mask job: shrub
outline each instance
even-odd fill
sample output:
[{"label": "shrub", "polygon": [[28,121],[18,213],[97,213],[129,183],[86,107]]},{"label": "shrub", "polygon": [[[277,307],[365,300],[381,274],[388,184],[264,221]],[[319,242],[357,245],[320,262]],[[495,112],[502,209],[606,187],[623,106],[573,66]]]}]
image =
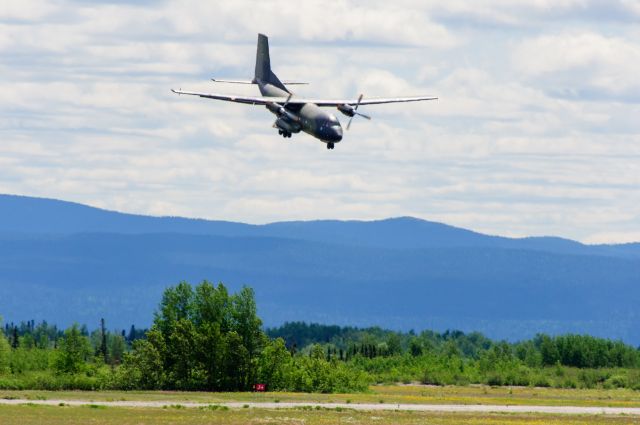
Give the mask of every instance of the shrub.
[{"label": "shrub", "polygon": [[627,379],[625,376],[619,375],[613,375],[605,381],[605,387],[608,388],[623,388],[627,386]]}]

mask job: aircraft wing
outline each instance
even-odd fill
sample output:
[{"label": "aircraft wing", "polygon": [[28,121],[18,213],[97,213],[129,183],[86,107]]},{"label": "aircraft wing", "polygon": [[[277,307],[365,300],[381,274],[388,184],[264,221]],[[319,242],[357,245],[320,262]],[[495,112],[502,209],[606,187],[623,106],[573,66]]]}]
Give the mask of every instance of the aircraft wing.
[{"label": "aircraft wing", "polygon": [[[285,97],[245,96],[241,95],[232,95],[212,93],[202,93],[177,90],[172,89],[172,93],[197,96],[204,98],[256,105],[264,105],[272,103],[282,104],[287,103],[292,105],[310,103],[326,107],[336,107],[340,105],[354,105],[358,103],[358,99],[336,99],[332,100],[326,99],[301,98],[293,97],[289,99]],[[361,99],[359,105],[369,105],[395,103],[423,101],[430,100],[437,100],[437,97],[429,96],[417,96],[413,97],[375,98]]]},{"label": "aircraft wing", "polygon": [[191,95],[206,98],[247,104],[258,105],[265,105],[269,103],[277,102],[280,98],[284,104],[287,98],[274,97],[252,96],[233,95],[210,93],[202,93],[177,90],[172,89],[171,92],[182,95]]},{"label": "aircraft wing", "polygon": [[[437,100],[437,97],[429,96],[416,96],[412,97],[379,98],[360,99],[359,105],[370,105],[394,103],[413,102],[431,100]],[[358,99],[338,99],[334,100],[322,99],[298,99],[299,102],[306,103],[313,103],[319,106],[336,106],[348,104],[350,105],[354,105],[358,103]],[[291,103],[296,98],[292,98]]]}]

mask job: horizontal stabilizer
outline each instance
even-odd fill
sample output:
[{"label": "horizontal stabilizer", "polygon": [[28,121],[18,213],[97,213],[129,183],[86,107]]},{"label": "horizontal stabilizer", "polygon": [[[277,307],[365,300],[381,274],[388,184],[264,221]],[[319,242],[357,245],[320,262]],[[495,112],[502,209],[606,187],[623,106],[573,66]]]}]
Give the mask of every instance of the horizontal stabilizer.
[{"label": "horizontal stabilizer", "polygon": [[235,80],[223,79],[219,79],[211,78],[211,81],[216,82],[223,83],[242,84],[256,84],[254,81],[250,80]]},{"label": "horizontal stabilizer", "polygon": [[[222,83],[243,84],[258,84],[253,80],[239,80],[219,79],[211,78],[211,81],[216,82]],[[283,84],[288,85],[307,85],[310,83],[305,82],[291,81],[283,81]]]}]

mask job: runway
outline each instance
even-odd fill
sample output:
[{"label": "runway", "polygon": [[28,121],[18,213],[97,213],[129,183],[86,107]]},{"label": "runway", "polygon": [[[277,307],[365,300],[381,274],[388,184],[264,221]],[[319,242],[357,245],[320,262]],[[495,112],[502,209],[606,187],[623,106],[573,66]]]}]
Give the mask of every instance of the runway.
[{"label": "runway", "polygon": [[54,400],[0,399],[0,405],[17,405],[28,404],[57,406],[62,404],[72,406],[94,405],[115,407],[138,408],[161,408],[179,405],[185,408],[199,408],[214,405],[237,409],[243,408],[272,409],[318,408],[331,409],[348,409],[362,411],[404,411],[437,412],[481,413],[529,413],[552,414],[585,415],[629,415],[640,416],[640,407],[601,407],[579,406],[494,405],[428,404],[354,403],[320,403],[288,402],[224,402],[220,403],[184,402],[179,403],[166,401],[98,401],[76,400]]}]

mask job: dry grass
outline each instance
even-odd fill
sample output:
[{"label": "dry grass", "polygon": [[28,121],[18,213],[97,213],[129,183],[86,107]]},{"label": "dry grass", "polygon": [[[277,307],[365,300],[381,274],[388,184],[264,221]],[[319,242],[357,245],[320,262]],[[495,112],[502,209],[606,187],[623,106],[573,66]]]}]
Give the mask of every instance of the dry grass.
[{"label": "dry grass", "polygon": [[218,424],[222,425],[249,424],[261,425],[278,424],[322,425],[327,424],[381,424],[428,424],[441,425],[464,424],[557,424],[568,425],[589,423],[610,424],[630,424],[637,423],[637,417],[612,416],[544,415],[528,414],[489,414],[402,412],[359,412],[347,410],[338,411],[334,410],[258,409],[237,409],[227,410],[168,408],[131,408],[109,407],[104,408],[30,405],[4,406],[0,405],[0,421],[1,425],[66,424],[122,425],[133,424]]},{"label": "dry grass", "polygon": [[484,386],[450,387],[439,387],[416,385],[386,385],[384,386],[372,386],[369,393],[345,394],[268,393],[220,393],[153,391],[107,391],[99,392],[77,391],[0,391],[0,398],[80,400],[95,401],[163,401],[175,403],[188,402],[216,403],[234,401],[262,402],[285,401],[300,402],[386,403],[429,404],[485,404],[518,405],[581,406],[616,407],[640,407],[640,392],[626,389],[604,390],[564,389],[520,387],[488,387]]}]

